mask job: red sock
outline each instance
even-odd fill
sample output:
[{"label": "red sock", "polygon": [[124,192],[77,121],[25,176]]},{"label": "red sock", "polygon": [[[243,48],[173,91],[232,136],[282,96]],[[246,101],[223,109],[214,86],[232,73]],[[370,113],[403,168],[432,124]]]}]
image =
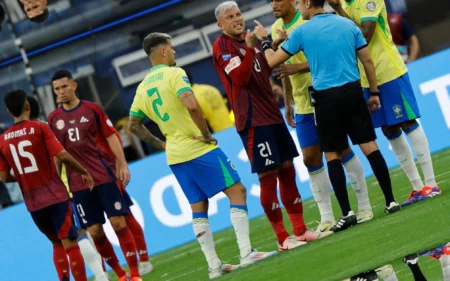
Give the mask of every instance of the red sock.
[{"label": "red sock", "polygon": [[148,250],[147,252],[147,247],[143,231],[141,226],[130,211],[126,216],[125,214],[126,223],[134,238],[135,244],[136,244],[137,252],[139,253],[140,259],[141,262],[145,262],[149,261]]},{"label": "red sock", "polygon": [[285,239],[289,236],[284,226],[282,215],[277,195],[277,173],[274,172],[270,174],[259,179],[261,187],[260,200],[261,204],[268,219],[271,224],[274,231],[277,237],[279,243],[283,243]]},{"label": "red sock", "polygon": [[69,263],[65,250],[62,244],[60,243],[53,243],[53,259],[56,270],[60,281],[68,281],[70,280],[70,276]]},{"label": "red sock", "polygon": [[80,249],[78,245],[73,245],[75,246],[71,246],[65,250],[66,253],[69,257],[70,263],[70,267],[72,271],[72,276],[74,277],[75,281],[87,281],[87,279],[84,260],[81,253]]},{"label": "red sock", "polygon": [[126,273],[119,263],[118,259],[110,242],[104,234],[103,236],[97,239],[94,239],[94,243],[98,252],[99,252],[102,257],[106,262],[113,270],[119,278],[124,276],[127,274]]},{"label": "red sock", "polygon": [[306,231],[306,227],[304,222],[303,213],[303,207],[301,197],[298,190],[296,183],[294,165],[287,168],[283,168],[278,171],[278,176],[280,188],[280,193],[282,202],[289,216],[291,223],[293,227],[294,235],[300,236]]},{"label": "red sock", "polygon": [[132,235],[128,227],[127,226],[116,232],[121,248],[126,259],[129,267],[130,269],[130,273],[131,277],[140,277],[139,271],[138,268],[138,263],[136,255],[136,246]]}]

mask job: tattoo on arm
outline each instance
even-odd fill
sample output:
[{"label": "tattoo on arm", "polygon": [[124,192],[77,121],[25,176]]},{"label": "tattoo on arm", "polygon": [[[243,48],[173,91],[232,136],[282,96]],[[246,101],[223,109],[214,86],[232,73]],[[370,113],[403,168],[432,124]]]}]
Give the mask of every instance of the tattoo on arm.
[{"label": "tattoo on arm", "polygon": [[165,143],[163,142],[158,138],[151,134],[151,133],[143,124],[144,119],[132,116],[130,116],[129,119],[128,125],[128,129],[140,139],[145,142],[149,144],[153,147],[162,150],[164,149]]}]

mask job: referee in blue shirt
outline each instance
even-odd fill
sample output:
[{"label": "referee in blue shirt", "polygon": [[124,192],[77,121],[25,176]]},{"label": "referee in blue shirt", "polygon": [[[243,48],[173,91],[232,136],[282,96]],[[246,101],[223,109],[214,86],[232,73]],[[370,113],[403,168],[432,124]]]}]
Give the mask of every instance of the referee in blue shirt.
[{"label": "referee in blue shirt", "polygon": [[[268,64],[272,67],[282,64],[296,53],[303,51],[309,63],[313,86],[310,92],[315,111],[316,127],[321,148],[326,155],[329,176],[342,212],[342,217],[333,228],[335,232],[343,230],[356,224],[357,220],[350,206],[346,186],[346,180],[341,160],[341,154],[348,146],[348,136],[354,144],[358,144],[367,158],[380,185],[386,200],[386,207],[385,212],[389,214],[400,210],[400,206],[396,203],[393,195],[390,177],[386,163],[375,142],[376,136],[370,116],[369,110],[374,112],[380,108],[380,103],[374,66],[369,53],[365,39],[359,28],[351,21],[345,18],[330,14],[326,14],[323,8],[325,0],[297,0],[297,6],[303,18],[309,21],[294,30],[279,49],[275,53],[271,48],[265,28],[258,22],[254,32],[261,42]],[[361,60],[368,78],[372,96],[366,104],[359,80],[360,76],[358,71],[357,57]]]}]

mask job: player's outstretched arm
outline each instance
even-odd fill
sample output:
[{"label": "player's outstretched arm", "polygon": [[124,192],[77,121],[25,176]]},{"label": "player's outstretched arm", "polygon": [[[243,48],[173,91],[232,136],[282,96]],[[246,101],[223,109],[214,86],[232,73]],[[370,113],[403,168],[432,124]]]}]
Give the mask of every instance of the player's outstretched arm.
[{"label": "player's outstretched arm", "polygon": [[378,110],[380,107],[379,91],[377,85],[377,81],[375,69],[374,64],[371,57],[367,46],[357,51],[357,55],[364,67],[365,72],[369,83],[371,96],[368,102],[369,109],[372,113]]},{"label": "player's outstretched arm", "polygon": [[287,122],[292,128],[296,128],[295,122],[293,106],[294,102],[293,95],[292,85],[290,81],[289,77],[283,77],[282,80],[281,78],[284,92],[285,112],[285,117]]},{"label": "player's outstretched arm", "polygon": [[83,178],[88,185],[91,190],[94,186],[94,181],[92,177],[86,169],[65,150],[62,150],[56,154],[55,157],[65,165],[71,169],[79,173],[83,176]]},{"label": "player's outstretched arm", "polygon": [[206,142],[217,143],[217,140],[211,136],[206,120],[200,107],[192,91],[186,91],[179,95],[180,100],[187,109],[192,119],[200,131],[203,136],[194,136],[192,137],[201,141]]},{"label": "player's outstretched arm", "polygon": [[127,127],[127,129],[138,137],[138,138],[147,143],[150,144],[151,147],[156,148],[160,150],[165,150],[165,142],[162,141],[158,138],[153,135],[143,124],[144,118],[140,118],[135,116],[130,115],[129,117],[129,121]]},{"label": "player's outstretched arm", "polygon": [[279,65],[283,63],[291,57],[291,55],[286,53],[282,48],[280,48],[275,52],[272,48],[270,44],[270,42],[267,36],[268,36],[267,30],[262,25],[259,21],[255,20],[256,26],[253,33],[255,34],[257,38],[261,40],[262,48],[263,48],[266,59],[270,67],[272,68]]},{"label": "player's outstretched arm", "polygon": [[130,174],[125,156],[124,154],[122,145],[117,135],[113,134],[106,138],[106,139],[111,150],[114,154],[118,163],[117,164],[117,170],[116,168],[117,175],[120,181],[122,182],[123,186],[127,186],[130,180]]},{"label": "player's outstretched arm", "polygon": [[295,64],[282,64],[274,70],[273,74],[281,79],[285,77],[299,73],[305,73],[310,72],[309,64],[306,62],[307,63]]}]

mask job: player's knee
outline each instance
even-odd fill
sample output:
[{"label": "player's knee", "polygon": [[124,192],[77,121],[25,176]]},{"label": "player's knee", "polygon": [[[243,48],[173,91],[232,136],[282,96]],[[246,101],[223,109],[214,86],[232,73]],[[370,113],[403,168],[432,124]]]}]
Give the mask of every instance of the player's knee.
[{"label": "player's knee", "polygon": [[126,224],[125,220],[123,216],[116,216],[118,217],[113,217],[109,218],[109,220],[114,231],[118,231],[125,227],[126,225]]},{"label": "player's knee", "polygon": [[396,125],[392,126],[386,126],[382,127],[382,131],[385,136],[388,137],[388,138],[397,134],[400,132],[400,125]]},{"label": "player's knee", "polygon": [[240,181],[229,188],[230,193],[228,191],[229,197],[240,198],[246,198],[246,189]]},{"label": "player's knee", "polygon": [[104,236],[105,235],[103,229],[101,225],[93,225],[88,228],[89,233],[94,240],[98,239]]},{"label": "player's knee", "polygon": [[306,167],[314,167],[320,165],[322,163],[322,159],[320,157],[314,156],[305,156],[304,154],[303,158],[303,162]]},{"label": "player's knee", "polygon": [[400,125],[402,130],[405,131],[407,131],[418,123],[417,122],[416,120],[410,120],[405,122]]}]

